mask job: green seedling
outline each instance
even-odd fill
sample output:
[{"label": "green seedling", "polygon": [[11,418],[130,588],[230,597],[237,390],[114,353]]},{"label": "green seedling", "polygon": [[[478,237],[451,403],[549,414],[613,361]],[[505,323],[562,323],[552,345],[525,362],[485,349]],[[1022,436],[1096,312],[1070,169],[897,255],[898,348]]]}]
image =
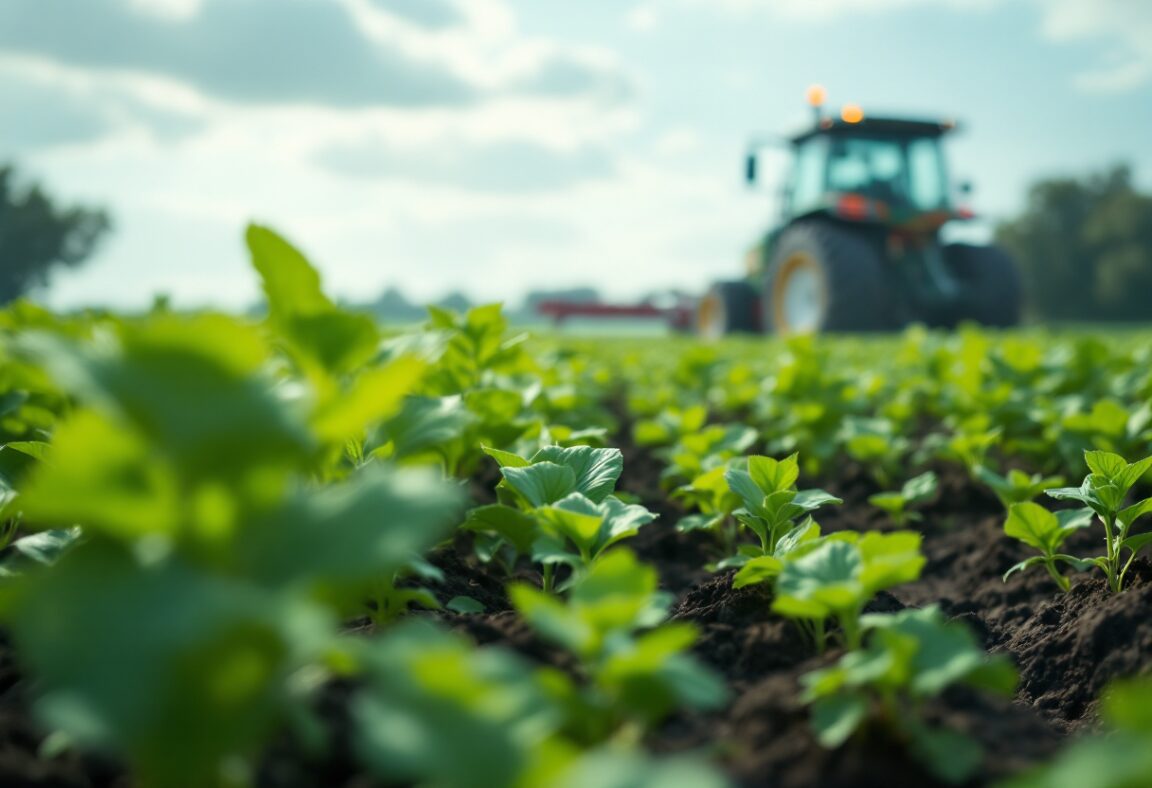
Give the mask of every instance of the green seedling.
[{"label": "green seedling", "polygon": [[575,582],[566,602],[525,585],[512,585],[509,594],[516,609],[541,635],[576,656],[589,683],[579,690],[572,686],[566,694],[573,736],[591,745],[612,738],[635,740],[677,708],[715,708],[725,700],[726,692],[722,680],[687,653],[696,638],[696,629],[688,623],[663,623],[670,598],[657,590],[658,579],[655,570],[638,562],[631,552],[621,548],[604,557]]},{"label": "green seedling", "polygon": [[738,467],[731,468],[724,474],[731,490],[739,496],[744,505],[734,512],[735,517],[758,537],[762,556],[775,554],[777,542],[795,526],[795,520],[827,504],[840,504],[842,500],[822,490],[814,489],[800,491],[795,488],[799,474],[798,455],[793,454],[781,460],[760,456],[749,456],[746,470]]},{"label": "green seedling", "polygon": [[736,551],[737,524],[732,512],[740,507],[742,500],[729,486],[725,476],[729,465],[721,465],[698,476],[689,483],[678,488],[672,496],[683,501],[687,507],[699,510],[684,517],[676,525],[677,530],[684,532],[703,530],[712,532],[718,539],[724,556],[733,556]]},{"label": "green seedling", "polygon": [[889,514],[895,524],[902,526],[909,522],[919,522],[923,516],[914,511],[909,511],[909,507],[932,497],[936,492],[938,485],[938,479],[934,472],[930,471],[912,478],[904,483],[900,491],[882,492],[871,495],[868,499],[869,503],[882,509]]},{"label": "green seedling", "polygon": [[653,521],[656,516],[640,505],[625,503],[612,494],[624,465],[620,450],[577,446],[565,448],[554,446],[541,449],[530,460],[504,451],[486,450],[500,465],[504,479],[496,488],[502,503],[480,507],[471,511],[463,527],[469,530],[500,537],[515,556],[527,556],[542,566],[542,585],[545,590],[553,590],[557,565],[566,565],[578,570],[588,569],[609,547],[636,534],[641,527]]},{"label": "green seedling", "polygon": [[1087,508],[1052,512],[1037,504],[1030,502],[1011,504],[1004,528],[1006,534],[1039,551],[1041,555],[1031,557],[1012,566],[1004,575],[1005,582],[1013,573],[1042,564],[1063,592],[1070,590],[1070,581],[1060,570],[1060,564],[1065,564],[1079,570],[1092,566],[1092,562],[1059,552],[1060,547],[1074,532],[1091,524],[1092,510]]},{"label": "green seedling", "polygon": [[939,696],[949,687],[961,684],[1010,697],[1016,686],[1017,674],[1009,659],[988,656],[963,624],[946,621],[935,606],[893,614],[868,614],[860,620],[868,642],[849,651],[833,666],[804,675],[804,701],[811,704],[811,726],[823,746],[837,748],[866,726],[879,726],[907,744],[914,756],[937,777],[949,783],[962,783],[977,770],[984,755],[979,743],[959,732],[931,727],[923,721],[922,710],[925,701]]},{"label": "green seedling", "polygon": [[1130,531],[1136,520],[1152,511],[1152,497],[1124,506],[1125,498],[1134,485],[1152,468],[1152,456],[1131,464],[1119,455],[1103,451],[1085,451],[1084,458],[1091,472],[1079,488],[1061,488],[1047,491],[1048,495],[1059,500],[1074,500],[1085,504],[1096,514],[1104,529],[1106,555],[1087,560],[1105,571],[1109,588],[1116,594],[1123,589],[1125,576],[1140,549],[1152,542],[1152,531],[1133,535]]},{"label": "green seedling", "polygon": [[814,549],[793,560],[785,561],[776,579],[773,611],[795,620],[809,633],[821,653],[828,643],[825,622],[834,618],[841,627],[846,648],[859,648],[861,635],[861,615],[865,606],[879,591],[916,580],[926,562],[920,551],[921,534],[902,531],[885,534],[871,532],[849,542],[846,538],[825,541]]}]

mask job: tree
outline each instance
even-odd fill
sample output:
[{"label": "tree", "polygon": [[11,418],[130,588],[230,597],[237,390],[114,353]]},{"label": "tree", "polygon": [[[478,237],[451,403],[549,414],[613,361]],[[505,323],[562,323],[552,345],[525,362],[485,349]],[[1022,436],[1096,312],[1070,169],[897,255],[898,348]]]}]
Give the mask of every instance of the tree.
[{"label": "tree", "polygon": [[51,273],[56,268],[78,266],[88,258],[111,225],[109,217],[103,210],[77,206],[61,207],[37,184],[22,186],[18,183],[15,168],[10,165],[0,165],[0,303],[6,303],[24,294],[34,287],[47,284]]},{"label": "tree", "polygon": [[1022,215],[999,226],[996,239],[1019,259],[1032,308],[1040,318],[1060,320],[1140,320],[1152,318],[1152,205],[1152,195],[1141,194],[1133,187],[1130,168],[1118,165],[1108,171],[1081,179],[1062,178],[1039,181],[1030,190],[1027,208]]}]

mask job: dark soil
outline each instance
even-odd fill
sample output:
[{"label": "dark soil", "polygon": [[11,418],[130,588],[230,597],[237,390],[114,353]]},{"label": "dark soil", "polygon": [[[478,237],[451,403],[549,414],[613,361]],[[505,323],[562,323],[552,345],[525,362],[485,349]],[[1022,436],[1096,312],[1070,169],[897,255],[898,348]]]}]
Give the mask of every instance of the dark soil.
[{"label": "dark soil", "polygon": [[[1107,592],[1099,576],[1076,575],[1071,593],[1062,594],[1042,569],[1001,580],[1005,571],[1029,553],[1003,534],[1000,502],[955,467],[938,464],[939,488],[934,498],[917,508],[924,518],[911,526],[923,531],[927,562],[920,580],[878,598],[871,609],[884,612],[936,604],[948,615],[966,621],[989,650],[1010,655],[1020,668],[1021,683],[1014,699],[999,699],[965,691],[950,691],[927,707],[928,719],[977,738],[987,753],[981,773],[967,786],[984,786],[1047,759],[1073,736],[1098,726],[1097,698],[1111,679],[1146,672],[1152,665],[1152,563],[1138,562],[1131,573],[1129,589],[1117,596]],[[711,754],[740,785],[785,788],[929,788],[942,784],[915,762],[904,743],[887,730],[875,728],[836,751],[823,750],[811,733],[799,693],[801,676],[840,657],[834,650],[820,656],[792,624],[770,613],[771,599],[762,587],[732,589],[732,571],[712,575],[703,566],[721,555],[711,533],[678,533],[673,526],[685,513],[660,484],[661,461],[624,440],[625,474],[619,486],[660,516],[628,545],[659,571],[662,587],[675,596],[671,618],[694,623],[700,632],[694,652],[726,679],[733,701],[717,714],[677,714],[650,736],[646,744],[657,752],[699,751]],[[483,614],[463,615],[447,611],[425,613],[482,645],[499,644],[540,663],[574,671],[572,659],[538,637],[512,611],[499,572],[475,560],[466,535],[429,556],[445,577],[443,583],[428,585],[443,605],[456,596],[472,597],[484,607]],[[0,787],[125,788],[130,785],[116,764],[73,753],[45,760],[36,755],[44,736],[28,714],[27,685],[0,640]],[[357,770],[348,739],[348,685],[332,684],[321,695],[316,710],[328,727],[329,753],[311,757],[287,731],[260,762],[259,785],[269,788],[319,786],[362,788],[376,784]],[[843,497],[845,504],[818,512],[824,530],[895,530],[885,514],[867,504],[867,497],[880,489],[864,467],[850,463],[834,468],[835,476],[803,481]],[[1074,538],[1070,553],[1098,553],[1099,534],[1088,528]],[[491,502],[496,475],[473,480],[478,501]],[[537,581],[529,569],[519,579]]]}]

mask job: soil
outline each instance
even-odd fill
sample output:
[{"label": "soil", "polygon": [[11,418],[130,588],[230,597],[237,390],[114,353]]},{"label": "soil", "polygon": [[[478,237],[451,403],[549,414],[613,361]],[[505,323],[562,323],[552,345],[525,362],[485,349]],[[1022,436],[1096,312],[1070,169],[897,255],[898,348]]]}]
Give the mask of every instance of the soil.
[{"label": "soil", "polygon": [[[986,755],[981,771],[967,786],[984,786],[1048,759],[1071,739],[1099,726],[1098,696],[1111,679],[1146,672],[1152,664],[1152,565],[1143,559],[1134,565],[1126,592],[1115,596],[1096,575],[1074,575],[1072,591],[1063,595],[1042,569],[1001,579],[1006,570],[1029,553],[1003,534],[1000,502],[958,468],[938,464],[939,489],[933,498],[916,508],[924,518],[913,526],[923,532],[926,563],[921,580],[879,596],[870,610],[890,611],[936,604],[949,616],[966,621],[989,651],[1009,655],[1020,668],[1019,690],[1010,700],[954,689],[927,706],[929,720],[969,734],[983,745]],[[929,788],[943,784],[917,764],[902,741],[882,728],[872,728],[834,752],[823,749],[811,734],[799,695],[800,677],[839,658],[835,649],[820,656],[792,624],[770,613],[770,597],[762,587],[732,589],[732,572],[710,573],[703,566],[721,555],[710,533],[678,533],[673,526],[685,513],[661,485],[659,459],[627,442],[624,429],[625,474],[619,485],[660,517],[627,544],[660,572],[662,587],[675,597],[671,618],[694,623],[699,631],[695,654],[725,677],[733,701],[721,712],[676,714],[648,737],[647,746],[657,752],[697,751],[711,755],[740,786],[850,788]],[[117,764],[74,752],[46,760],[37,756],[43,737],[28,712],[28,686],[0,638],[0,786],[48,788],[127,788],[131,784]],[[574,671],[572,659],[536,636],[512,611],[499,572],[478,562],[465,535],[429,556],[446,580],[430,587],[443,604],[460,595],[481,603],[484,613],[424,612],[482,645],[499,644],[540,663]],[[328,755],[309,759],[287,732],[270,747],[260,766],[258,784],[264,788],[365,787],[377,784],[358,772],[348,741],[348,684],[332,684],[321,694],[316,710],[328,726]],[[846,463],[827,478],[801,480],[801,486],[820,486],[843,498],[845,504],[818,512],[823,529],[895,530],[887,515],[867,504],[867,497],[879,489],[864,467]],[[1069,551],[1098,552],[1095,530],[1078,533]],[[473,480],[480,501],[490,502],[494,476]],[[520,578],[535,580],[527,569]]]}]

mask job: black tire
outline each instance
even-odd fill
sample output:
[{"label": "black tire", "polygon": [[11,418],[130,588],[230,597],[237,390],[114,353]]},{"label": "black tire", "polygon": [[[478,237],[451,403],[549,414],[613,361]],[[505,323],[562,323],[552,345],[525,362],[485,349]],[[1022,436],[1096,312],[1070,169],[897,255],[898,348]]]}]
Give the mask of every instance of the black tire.
[{"label": "black tire", "polygon": [[748,281],[726,281],[713,284],[698,305],[696,327],[697,333],[704,338],[715,339],[735,333],[756,333],[760,332],[759,295],[754,287]]},{"label": "black tire", "polygon": [[[766,327],[779,334],[822,332],[871,332],[897,329],[902,323],[894,307],[896,291],[886,272],[879,250],[860,232],[826,221],[802,221],[785,229],[776,244],[766,274],[762,312]],[[804,317],[797,323],[794,309],[785,294],[798,287],[794,279],[802,269],[815,290],[802,308]]]},{"label": "black tire", "polygon": [[978,246],[957,243],[944,246],[944,260],[960,285],[959,320],[972,320],[989,327],[1011,327],[1019,324],[1022,310],[1023,291],[1019,269],[1012,257],[997,246]]}]

